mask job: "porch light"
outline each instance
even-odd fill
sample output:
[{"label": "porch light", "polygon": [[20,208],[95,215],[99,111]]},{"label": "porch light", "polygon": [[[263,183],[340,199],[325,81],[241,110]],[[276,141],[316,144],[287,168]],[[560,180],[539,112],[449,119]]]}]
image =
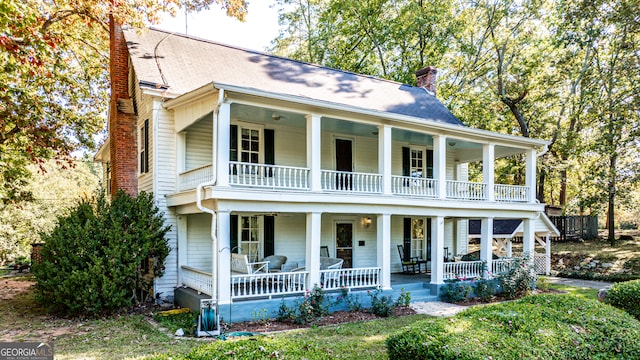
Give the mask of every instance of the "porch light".
[{"label": "porch light", "polygon": [[372,223],[372,219],[369,217],[363,217],[362,220],[362,225],[364,228],[368,228],[370,227]]}]

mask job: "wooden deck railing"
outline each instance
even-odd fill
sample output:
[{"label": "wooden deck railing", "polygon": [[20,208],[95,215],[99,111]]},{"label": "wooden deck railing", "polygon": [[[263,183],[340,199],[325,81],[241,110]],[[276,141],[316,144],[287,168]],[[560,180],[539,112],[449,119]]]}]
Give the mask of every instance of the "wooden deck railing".
[{"label": "wooden deck railing", "polygon": [[362,173],[326,170],[321,170],[321,181],[323,190],[357,193],[382,193],[382,175],[373,173]]},{"label": "wooden deck railing", "polygon": [[199,293],[203,293],[210,296],[213,296],[213,283],[212,274],[195,268],[183,265],[181,268],[181,273],[182,285],[186,286],[197,291]]},{"label": "wooden deck railing", "polygon": [[447,198],[455,199],[468,200],[484,200],[487,198],[486,187],[486,183],[469,182],[446,180],[446,194]]},{"label": "wooden deck railing", "polygon": [[392,194],[417,196],[434,197],[438,196],[438,180],[427,178],[419,178],[404,176],[398,176],[392,175],[391,179],[392,185]]},{"label": "wooden deck railing", "polygon": [[376,287],[381,285],[380,279],[381,277],[381,268],[377,267],[373,267],[369,268],[353,268],[320,270],[321,278],[321,285],[323,290],[334,290],[344,288],[354,289],[359,288]]},{"label": "wooden deck railing", "polygon": [[294,294],[302,294],[307,290],[306,283],[309,271],[298,271],[294,272],[287,272],[267,273],[244,275],[231,275],[231,295],[232,299],[243,299],[261,297],[266,297],[271,298],[274,296],[280,296]]},{"label": "wooden deck railing", "polygon": [[259,187],[279,189],[300,189],[307,190],[309,187],[308,179],[309,169],[305,168],[286,166],[270,165],[253,163],[229,162],[229,171],[230,177],[229,181],[231,185]]}]

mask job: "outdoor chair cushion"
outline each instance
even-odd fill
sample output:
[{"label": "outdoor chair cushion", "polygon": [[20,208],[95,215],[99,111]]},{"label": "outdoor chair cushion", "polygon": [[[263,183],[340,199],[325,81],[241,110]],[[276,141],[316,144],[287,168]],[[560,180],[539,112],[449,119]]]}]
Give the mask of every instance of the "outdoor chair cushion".
[{"label": "outdoor chair cushion", "polygon": [[277,271],[281,271],[281,270],[283,266],[286,262],[287,261],[287,257],[282,255],[271,255],[264,258],[263,261],[267,261],[269,262],[268,266],[269,272]]}]

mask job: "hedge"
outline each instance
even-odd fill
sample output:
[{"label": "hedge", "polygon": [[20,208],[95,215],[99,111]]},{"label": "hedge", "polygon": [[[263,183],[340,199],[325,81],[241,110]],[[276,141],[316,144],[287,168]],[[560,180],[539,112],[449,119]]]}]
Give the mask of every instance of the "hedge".
[{"label": "hedge", "polygon": [[614,284],[610,290],[606,293],[606,302],[616,307],[624,310],[633,316],[640,320],[640,279],[631,281]]},{"label": "hedge", "polygon": [[452,318],[436,318],[414,323],[388,338],[386,342],[389,358],[394,360],[411,359],[514,359],[518,358],[537,359],[608,359],[612,358],[631,359],[640,359],[640,322],[621,310],[597,301],[562,295],[532,295],[516,301],[468,309]]}]

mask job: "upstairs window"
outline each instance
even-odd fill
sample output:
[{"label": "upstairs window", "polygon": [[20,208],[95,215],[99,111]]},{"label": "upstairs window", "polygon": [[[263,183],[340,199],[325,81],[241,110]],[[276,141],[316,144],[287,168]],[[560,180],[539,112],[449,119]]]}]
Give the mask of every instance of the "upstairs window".
[{"label": "upstairs window", "polygon": [[149,172],[149,121],[150,120],[146,119],[140,129],[139,153],[140,157],[140,162],[139,166],[141,175]]}]

